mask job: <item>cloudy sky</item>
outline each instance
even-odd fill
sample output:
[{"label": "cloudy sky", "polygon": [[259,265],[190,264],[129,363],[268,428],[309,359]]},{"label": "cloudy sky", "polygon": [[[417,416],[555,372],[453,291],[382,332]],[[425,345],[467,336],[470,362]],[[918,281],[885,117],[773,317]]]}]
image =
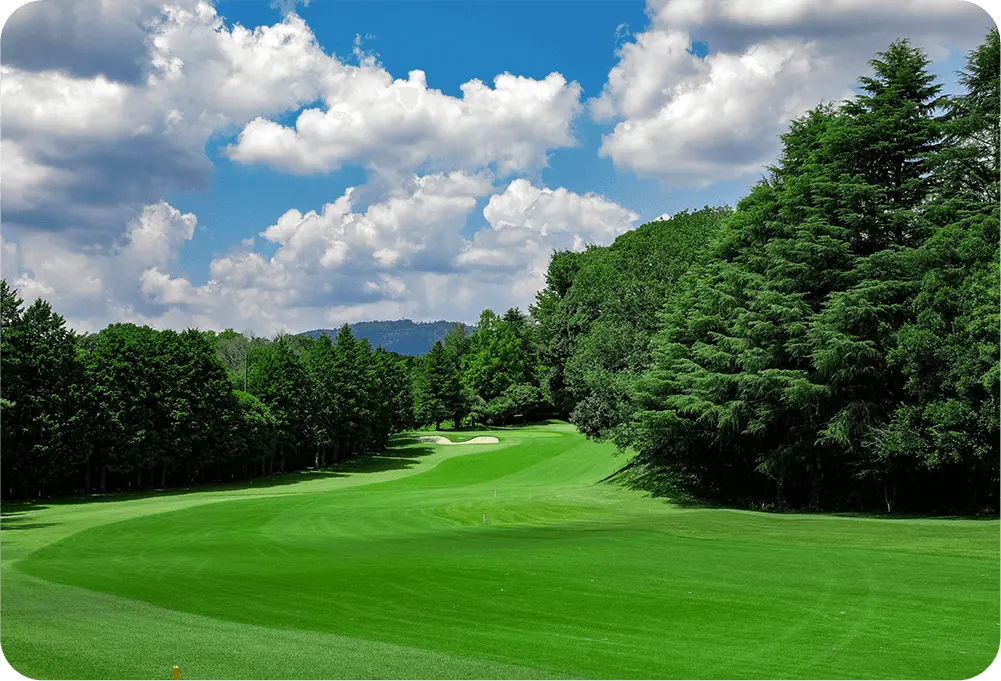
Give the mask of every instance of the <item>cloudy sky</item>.
[{"label": "cloudy sky", "polygon": [[350,1],[37,0],[16,10],[3,28],[0,103],[3,114],[0,142],[0,274],[29,300],[42,295],[78,330],[95,330],[116,320],[166,327],[234,328],[269,335],[369,319],[474,320],[482,308],[528,307],[553,250],[605,243],[663,213],[735,202],[775,156],[778,136],[790,120],[820,102],[849,98],[870,57],[896,37],[907,37],[927,51],[948,90],[955,91],[955,72],[992,23],[982,8],[960,0],[525,0]]}]

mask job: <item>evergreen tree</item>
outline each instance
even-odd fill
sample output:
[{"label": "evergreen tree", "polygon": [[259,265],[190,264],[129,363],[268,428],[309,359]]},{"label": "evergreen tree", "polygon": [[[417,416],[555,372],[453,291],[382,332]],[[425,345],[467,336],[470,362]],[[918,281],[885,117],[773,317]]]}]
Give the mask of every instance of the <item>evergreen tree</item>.
[{"label": "evergreen tree", "polygon": [[358,446],[356,454],[369,454],[381,447],[379,443],[381,439],[378,433],[379,409],[378,405],[382,398],[381,386],[377,386],[379,375],[371,346],[367,338],[362,338],[354,344],[352,361],[357,388],[356,439]]},{"label": "evergreen tree", "polygon": [[424,424],[434,424],[435,430],[439,430],[442,421],[446,420],[453,415],[456,401],[460,398],[460,387],[459,376],[452,362],[445,351],[442,343],[438,340],[423,358],[415,393],[415,412],[418,422]]},{"label": "evergreen tree", "polygon": [[515,307],[507,310],[501,319],[501,323],[509,327],[517,340],[521,351],[521,361],[523,368],[523,374],[518,382],[529,385],[539,386],[539,357],[536,325],[530,316],[523,314],[520,309]]},{"label": "evergreen tree", "polygon": [[[875,76],[862,79],[863,96],[837,110],[822,106],[794,123],[785,136],[780,162],[740,205],[709,251],[709,262],[695,271],[668,303],[662,333],[657,336],[652,373],[637,385],[643,407],[633,439],[646,460],[664,462],[686,484],[731,501],[764,497],[793,505],[829,505],[846,502],[840,493],[856,473],[843,453],[852,449],[853,434],[875,405],[883,410],[892,403],[895,378],[882,369],[878,344],[884,341],[908,289],[892,277],[901,267],[890,255],[902,246],[919,242],[929,229],[920,209],[932,186],[927,174],[942,129],[935,110],[941,101],[921,53],[901,40],[872,62]],[[855,342],[837,328],[842,322],[870,335]],[[863,290],[875,304],[860,308],[857,302]]]},{"label": "evergreen tree", "polygon": [[489,309],[482,312],[477,329],[469,339],[469,351],[464,360],[462,377],[463,383],[474,389],[478,395],[488,402],[501,394],[511,385],[519,382],[525,372],[522,355],[521,341],[510,325],[502,323],[498,316]]},{"label": "evergreen tree", "polygon": [[0,453],[0,478],[4,483],[4,488],[7,494],[15,494],[14,482],[21,483],[16,471],[25,457],[20,440],[16,435],[20,429],[18,422],[17,402],[23,390],[19,375],[22,342],[21,323],[23,302],[5,280],[0,280]]},{"label": "evergreen tree", "polygon": [[668,220],[653,222],[621,236],[608,248],[591,248],[574,279],[574,284],[565,299],[577,335],[571,339],[571,353],[564,364],[564,383],[576,402],[569,419],[586,435],[597,438],[613,436],[615,431],[630,420],[634,408],[629,393],[633,382],[649,365],[649,341],[660,325],[658,315],[664,301],[684,274],[705,255],[706,245],[730,210],[707,207],[691,213],[684,210]]},{"label": "evergreen tree", "polygon": [[277,425],[267,406],[253,395],[242,391],[234,391],[235,409],[234,417],[230,423],[230,445],[233,452],[238,453],[243,465],[243,477],[247,478],[254,474],[263,474],[265,462],[274,455],[277,433]]},{"label": "evergreen tree", "polygon": [[875,76],[860,80],[864,94],[844,107],[831,142],[833,151],[848,162],[838,184],[844,198],[841,218],[852,233],[853,252],[857,258],[848,288],[833,293],[821,314],[813,321],[809,332],[814,364],[828,393],[823,410],[825,421],[820,430],[821,442],[840,452],[847,452],[855,476],[870,483],[870,495],[880,495],[889,510],[893,508],[895,480],[906,474],[892,458],[874,456],[880,437],[905,394],[905,379],[890,357],[901,329],[909,320],[923,257],[919,248],[932,232],[935,210],[929,211],[928,199],[934,195],[937,178],[928,171],[939,165],[938,156],[950,153],[941,141],[947,129],[939,109],[945,102],[933,77],[927,71],[928,59],[905,41],[897,41],[871,62]]},{"label": "evergreen tree", "polygon": [[195,329],[190,329],[178,335],[163,331],[159,336],[174,346],[168,349],[164,370],[175,374],[166,383],[164,393],[171,396],[170,430],[174,433],[173,442],[176,456],[183,453],[186,457],[186,478],[190,483],[197,468],[200,482],[204,482],[206,468],[229,461],[231,453],[225,446],[226,421],[236,411],[232,387],[225,368],[218,359],[213,338]]},{"label": "evergreen tree", "polygon": [[576,276],[587,260],[593,248],[584,252],[558,251],[553,254],[546,272],[545,287],[537,293],[535,302],[530,308],[531,315],[538,323],[537,331],[539,360],[546,368],[543,389],[558,414],[565,417],[570,415],[578,400],[567,383],[566,364],[573,353],[574,340],[581,332],[573,317],[567,299]]},{"label": "evergreen tree", "polygon": [[286,458],[308,450],[309,432],[307,427],[308,415],[309,380],[305,369],[285,337],[280,337],[273,345],[270,352],[254,366],[249,382],[250,392],[268,407],[276,423],[277,439],[277,455],[271,459],[267,472],[274,472],[277,457],[277,470],[284,470]]},{"label": "evergreen tree", "polygon": [[398,432],[414,428],[414,391],[412,377],[413,373],[410,364],[409,359],[392,353],[387,353],[388,369],[385,386],[389,397],[389,404],[391,411],[391,432]]},{"label": "evergreen tree", "polygon": [[[467,334],[465,324],[455,322],[449,330],[442,342],[444,350],[456,373],[460,374],[470,348],[470,339]],[[454,412],[451,416],[456,428],[460,427],[469,412],[472,404],[467,400],[469,393],[461,391],[454,403]]]},{"label": "evergreen tree", "polygon": [[[760,495],[765,481],[757,471],[762,453],[782,454],[780,437],[792,438],[785,392],[798,380],[794,370],[805,362],[784,346],[784,341],[802,333],[801,324],[809,309],[796,285],[821,286],[845,264],[838,264],[839,244],[826,221],[809,210],[809,184],[794,184],[793,168],[806,161],[800,157],[824,130],[831,113],[820,108],[798,121],[784,138],[784,154],[770,177],[755,187],[713,239],[703,262],[696,262],[668,292],[659,332],[652,337],[648,372],[637,383],[637,391],[627,399],[639,410],[635,425],[620,426],[614,434],[617,443],[637,446],[643,461],[661,466],[679,483],[695,493],[731,500]],[[818,261],[821,277],[803,277],[809,262],[789,262],[779,254],[789,241],[798,239],[805,246],[786,257]],[[616,419],[614,392],[604,414],[594,407],[585,415],[601,423]],[[788,194],[799,195],[806,207],[784,199]]]},{"label": "evergreen tree", "polygon": [[325,334],[319,337],[303,355],[303,362],[309,378],[309,400],[310,408],[308,430],[311,446],[315,448],[314,467],[319,468],[327,466],[327,452],[332,449],[337,441],[343,407],[338,391],[336,360],[336,353],[331,339]]},{"label": "evergreen tree", "polygon": [[345,324],[340,328],[336,341],[333,368],[333,377],[332,393],[338,396],[340,408],[339,417],[338,459],[344,459],[361,452],[364,445],[363,434],[366,409],[364,392],[368,387],[365,378],[366,367],[361,363],[364,351],[350,329],[349,325]]},{"label": "evergreen tree", "polygon": [[[952,100],[944,118],[946,143],[929,158],[934,174],[911,179],[926,187],[919,220],[935,230],[927,241],[915,246],[876,253],[859,263],[860,280],[849,291],[834,298],[817,327],[817,365],[834,379],[835,395],[844,404],[823,434],[857,454],[860,474],[877,486],[889,511],[897,505],[911,508],[939,504],[939,510],[974,510],[996,504],[998,473],[998,258],[998,41],[996,28],[969,57],[962,80],[969,92]],[[850,363],[855,376],[846,377],[845,370]]]},{"label": "evergreen tree", "polygon": [[72,474],[80,469],[89,453],[87,441],[80,441],[79,435],[87,430],[87,415],[81,406],[86,384],[83,367],[77,355],[74,334],[66,328],[63,318],[54,312],[48,303],[40,299],[21,312],[21,302],[4,281],[0,290],[2,313],[0,360],[2,364],[2,396],[5,401],[3,413],[3,474],[10,490],[12,483],[20,483],[24,492],[29,494],[46,487],[65,485]]}]

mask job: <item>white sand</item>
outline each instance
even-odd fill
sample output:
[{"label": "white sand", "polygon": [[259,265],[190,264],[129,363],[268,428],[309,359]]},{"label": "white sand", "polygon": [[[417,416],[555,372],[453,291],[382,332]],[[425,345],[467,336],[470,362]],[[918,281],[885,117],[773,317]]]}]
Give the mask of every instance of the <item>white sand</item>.
[{"label": "white sand", "polygon": [[422,442],[427,442],[436,444],[453,445],[476,444],[490,444],[499,442],[498,438],[491,436],[483,436],[475,437],[467,441],[461,442],[453,442],[442,436],[435,435],[431,436],[419,436],[415,439]]}]

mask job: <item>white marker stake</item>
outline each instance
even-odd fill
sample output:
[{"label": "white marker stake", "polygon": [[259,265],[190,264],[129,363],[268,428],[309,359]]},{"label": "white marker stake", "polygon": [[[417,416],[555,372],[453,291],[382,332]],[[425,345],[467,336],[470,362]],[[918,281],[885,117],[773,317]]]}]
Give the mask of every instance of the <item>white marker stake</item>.
[{"label": "white marker stake", "polygon": [[485,527],[486,523],[486,516],[484,513],[483,518],[483,524]]}]

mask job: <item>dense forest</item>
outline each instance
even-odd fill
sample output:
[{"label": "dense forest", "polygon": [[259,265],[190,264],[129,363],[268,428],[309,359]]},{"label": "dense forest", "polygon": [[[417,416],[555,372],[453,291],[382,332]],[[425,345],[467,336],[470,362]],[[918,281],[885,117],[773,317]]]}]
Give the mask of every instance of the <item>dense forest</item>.
[{"label": "dense forest", "polygon": [[2,282],[2,330],[0,353],[2,364],[2,490],[5,497],[189,485],[199,482],[226,481],[326,465],[383,450],[391,433],[412,426],[407,360],[356,339],[345,325],[335,341],[285,335],[272,340],[245,337],[234,332],[160,331],[131,324],[113,324],[94,335],[74,335],[46,301],[39,300],[26,308],[6,282]]},{"label": "dense forest", "polygon": [[[415,322],[408,319],[388,321],[369,321],[353,323],[349,327],[357,339],[367,339],[372,347],[381,347],[390,352],[408,356],[416,356],[426,354],[435,341],[442,340],[455,323],[447,321]],[[301,334],[314,338],[324,335],[336,337],[338,329],[315,329]],[[467,331],[472,331],[473,327],[467,327]]]},{"label": "dense forest", "polygon": [[[660,231],[641,229],[606,249],[555,255],[534,309],[553,402],[586,434],[635,450],[634,479],[655,490],[740,505],[940,512],[998,510],[999,476],[999,48],[996,28],[969,56],[959,79],[967,92],[948,98],[928,70],[928,59],[906,41],[897,41],[870,62],[874,73],[859,80],[859,96],[840,105],[822,104],[790,124],[777,162],[732,212],[708,211],[674,218]],[[652,243],[630,250],[626,244],[646,238]]]},{"label": "dense forest", "polygon": [[585,435],[635,452],[623,479],[657,493],[751,507],[953,513],[997,512],[999,480],[999,331],[1001,327],[999,215],[999,38],[996,29],[967,58],[959,96],[944,96],[924,54],[902,39],[875,57],[851,102],[819,105],[791,123],[775,164],[736,206],[685,211],[625,233],[609,246],[553,253],[542,289],[528,312],[484,310],[475,328],[456,323],[420,357],[403,357],[356,338],[345,324],[333,341],[324,333],[268,339],[192,330],[180,333],[118,323],[92,335],[75,335],[44,300],[26,307],[3,282],[2,348],[2,492],[11,496],[188,484],[315,467],[380,451],[394,432],[409,429],[515,424],[552,417],[569,419]]}]

